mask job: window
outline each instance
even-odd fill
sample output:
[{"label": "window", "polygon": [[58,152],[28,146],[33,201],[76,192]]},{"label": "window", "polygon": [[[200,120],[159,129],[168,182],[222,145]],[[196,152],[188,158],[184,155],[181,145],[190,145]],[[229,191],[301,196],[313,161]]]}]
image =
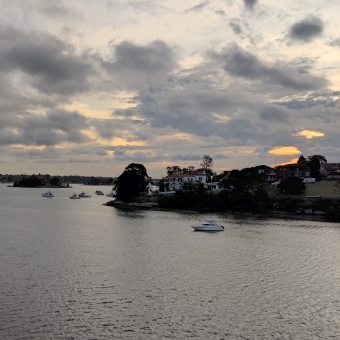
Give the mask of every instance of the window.
[{"label": "window", "polygon": [[199,177],[200,182],[202,179],[202,177]]}]

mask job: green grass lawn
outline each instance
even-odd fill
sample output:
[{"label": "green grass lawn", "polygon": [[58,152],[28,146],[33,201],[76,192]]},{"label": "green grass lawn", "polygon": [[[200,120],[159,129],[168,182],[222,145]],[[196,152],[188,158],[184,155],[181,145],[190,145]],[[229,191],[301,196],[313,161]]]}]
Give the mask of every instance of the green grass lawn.
[{"label": "green grass lawn", "polygon": [[[323,198],[339,198],[340,200],[340,193],[339,189],[335,186],[336,181],[322,181],[320,182],[316,182],[313,184],[306,184],[306,190],[300,195],[296,195],[296,197],[303,199],[307,196],[316,196],[320,195]],[[270,197],[274,199],[277,198],[277,199],[285,197],[288,197],[280,193],[278,188],[275,186],[271,186],[267,188],[267,191]]]}]

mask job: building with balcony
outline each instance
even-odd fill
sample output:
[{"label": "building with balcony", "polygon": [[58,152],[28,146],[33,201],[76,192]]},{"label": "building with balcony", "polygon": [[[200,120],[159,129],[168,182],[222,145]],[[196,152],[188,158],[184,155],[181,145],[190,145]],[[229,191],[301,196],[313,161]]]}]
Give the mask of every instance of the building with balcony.
[{"label": "building with balcony", "polygon": [[207,176],[204,174],[174,174],[170,176],[168,176],[163,178],[164,182],[165,191],[174,191],[180,189],[183,185],[184,182],[186,182],[201,183],[206,184],[207,180],[206,179]]},{"label": "building with balcony", "polygon": [[291,176],[295,177],[304,178],[310,178],[311,176],[311,171],[310,167],[305,164],[288,164],[284,165],[280,165],[276,167],[277,180],[278,179],[283,179]]},{"label": "building with balcony", "polygon": [[275,169],[265,165],[258,165],[260,166],[256,166],[253,168],[257,170],[259,174],[264,174],[266,183],[267,182],[275,182],[277,178],[277,173]]}]

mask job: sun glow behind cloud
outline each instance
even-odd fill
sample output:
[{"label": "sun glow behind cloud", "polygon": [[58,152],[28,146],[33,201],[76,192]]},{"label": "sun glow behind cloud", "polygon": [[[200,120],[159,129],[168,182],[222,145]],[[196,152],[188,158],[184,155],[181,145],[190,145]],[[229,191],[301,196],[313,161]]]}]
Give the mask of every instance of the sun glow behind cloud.
[{"label": "sun glow behind cloud", "polygon": [[284,147],[277,147],[270,150],[269,149],[269,154],[276,155],[296,155],[301,153],[302,152],[295,147],[293,146],[286,146]]},{"label": "sun glow behind cloud", "polygon": [[314,138],[323,137],[324,135],[324,133],[317,131],[308,130],[304,130],[300,132],[296,135],[304,137],[307,139],[311,139]]}]

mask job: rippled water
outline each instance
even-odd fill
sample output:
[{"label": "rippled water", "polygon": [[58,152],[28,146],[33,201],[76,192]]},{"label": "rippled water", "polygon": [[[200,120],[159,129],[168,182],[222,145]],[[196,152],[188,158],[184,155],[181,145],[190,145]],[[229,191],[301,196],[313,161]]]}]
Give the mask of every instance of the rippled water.
[{"label": "rippled water", "polygon": [[[229,216],[147,211],[122,211],[101,205],[108,198],[94,195],[94,190],[110,191],[110,187],[90,187],[76,186],[72,189],[54,189],[55,198],[41,198],[42,189],[10,188],[0,184],[0,339],[7,339],[262,339],[338,339],[340,332],[340,226],[336,224],[306,221],[235,219]],[[190,225],[207,217],[217,218],[225,227],[225,232],[201,233],[192,231]],[[68,195],[85,190],[93,195],[91,199],[69,200]]]}]

